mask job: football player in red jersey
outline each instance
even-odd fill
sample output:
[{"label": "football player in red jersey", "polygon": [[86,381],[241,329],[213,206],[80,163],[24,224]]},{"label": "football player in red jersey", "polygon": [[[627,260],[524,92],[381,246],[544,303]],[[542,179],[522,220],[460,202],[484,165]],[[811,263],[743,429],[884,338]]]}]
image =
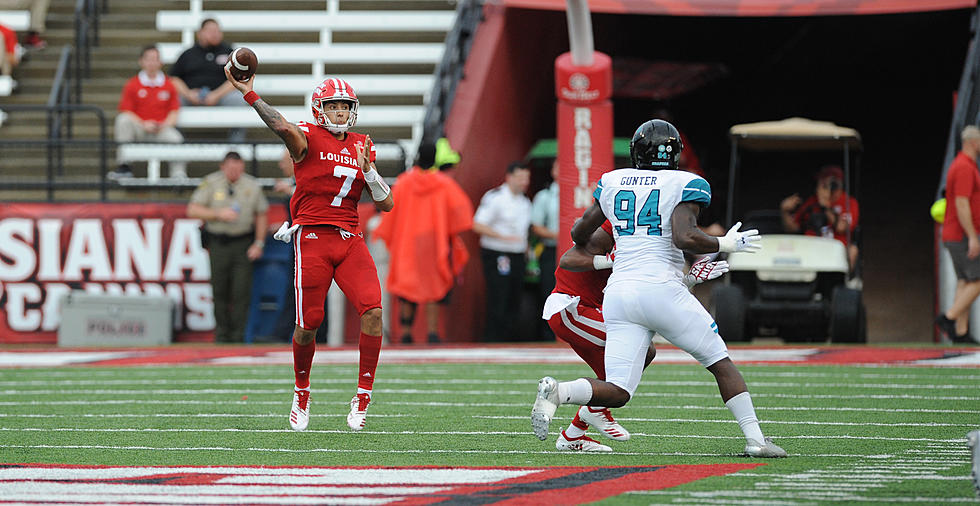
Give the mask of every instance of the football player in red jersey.
[{"label": "football player in red jersey", "polygon": [[[558,338],[564,341],[589,365],[600,380],[605,378],[604,354],[606,334],[602,311],[603,291],[611,271],[614,245],[611,225],[607,220],[591,237],[586,246],[575,245],[563,254],[555,273],[556,286],[544,305],[543,317]],[[591,425],[607,438],[624,442],[630,438],[629,432],[614,420],[608,408],[581,406],[568,428],[564,429],[556,441],[556,449],[568,451],[612,451],[611,447],[602,444],[586,435],[587,427]],[[713,261],[715,256],[706,256],[695,262],[684,281],[689,287],[720,276],[729,270],[726,261]],[[651,342],[643,367],[653,362],[656,352]]]},{"label": "football player in red jersey", "polygon": [[324,300],[332,281],[336,282],[360,313],[359,366],[357,392],[351,400],[347,423],[351,430],[358,431],[364,427],[367,409],[370,403],[382,338],[381,290],[374,262],[369,253],[359,226],[357,204],[364,190],[368,190],[378,210],[386,213],[394,207],[390,189],[378,174],[373,163],[376,152],[369,136],[348,131],[357,120],[358,99],[350,85],[339,78],[328,78],[315,88],[312,98],[313,123],[303,122],[291,123],[253,91],[254,75],[245,82],[236,81],[226,67],[226,77],[243,95],[244,100],[253,107],[269,128],[283,140],[294,163],[296,187],[290,203],[292,226],[285,222],[274,237],[287,242],[296,234],[294,282],[297,314],[292,344],[295,376],[295,391],[289,420],[293,430],[304,431],[309,422],[310,372],[315,349],[315,333],[323,319]]}]

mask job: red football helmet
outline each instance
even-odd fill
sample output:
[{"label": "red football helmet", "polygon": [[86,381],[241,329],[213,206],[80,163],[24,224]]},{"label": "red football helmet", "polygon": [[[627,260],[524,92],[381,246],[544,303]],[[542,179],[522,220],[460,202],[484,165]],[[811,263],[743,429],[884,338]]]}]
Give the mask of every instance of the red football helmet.
[{"label": "red football helmet", "polygon": [[[355,125],[357,117],[357,112],[359,101],[350,84],[340,78],[328,78],[315,88],[312,97],[312,110],[316,123],[334,133],[344,132]],[[350,104],[350,113],[346,124],[334,124],[327,118],[325,103],[331,101],[344,101]]]}]

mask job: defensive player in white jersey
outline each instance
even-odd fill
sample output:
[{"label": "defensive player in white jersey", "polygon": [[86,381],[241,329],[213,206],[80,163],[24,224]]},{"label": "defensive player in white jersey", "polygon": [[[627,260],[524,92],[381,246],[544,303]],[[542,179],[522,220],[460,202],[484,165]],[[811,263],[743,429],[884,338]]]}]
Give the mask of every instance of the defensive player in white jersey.
[{"label": "defensive player in white jersey", "polygon": [[612,273],[607,283],[603,308],[607,335],[605,350],[605,382],[589,377],[561,383],[550,377],[541,378],[531,416],[532,427],[538,439],[545,440],[557,406],[564,404],[615,407],[624,406],[636,391],[653,334],[658,332],[671,343],[689,353],[714,375],[723,401],[735,417],[746,438],[745,454],[754,457],[786,457],[786,452],[763,435],[745,381],[731,360],[713,319],[682,282],[685,251],[694,254],[743,251],[754,252],[761,248],[757,230],[739,231],[739,222],[722,237],[709,236],[698,229],[696,221],[701,208],[710,204],[711,194],[709,183],[697,175],[676,168],[683,146],[678,131],[669,122],[652,120],[641,125],[632,138],[630,150],[634,168],[616,169],[603,175],[594,194],[595,201],[571,230],[575,243],[586,244],[595,230],[607,219],[613,224],[616,252]]}]

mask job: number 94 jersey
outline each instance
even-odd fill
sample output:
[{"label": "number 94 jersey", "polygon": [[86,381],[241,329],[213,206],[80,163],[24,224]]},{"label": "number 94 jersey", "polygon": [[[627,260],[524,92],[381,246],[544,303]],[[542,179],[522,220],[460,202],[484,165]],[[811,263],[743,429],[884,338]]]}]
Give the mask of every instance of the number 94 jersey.
[{"label": "number 94 jersey", "polygon": [[[296,124],[307,138],[308,148],[305,158],[294,165],[296,189],[290,201],[290,212],[294,224],[309,225],[334,225],[354,233],[359,233],[357,206],[366,183],[357,162],[357,146],[363,147],[366,135],[348,132],[343,140],[337,140],[327,129],[302,121]],[[370,156],[372,163],[376,157],[376,148],[372,144]]]},{"label": "number 94 jersey", "polygon": [[606,286],[610,286],[621,280],[641,280],[660,283],[671,280],[682,280],[684,264],[683,252],[672,243],[671,215],[674,209],[680,202],[694,202],[706,208],[710,203],[711,195],[710,185],[702,178],[692,173],[680,170],[662,170],[656,171],[625,168],[603,174],[594,193],[595,198],[607,218],[612,225],[616,248],[613,270]]}]

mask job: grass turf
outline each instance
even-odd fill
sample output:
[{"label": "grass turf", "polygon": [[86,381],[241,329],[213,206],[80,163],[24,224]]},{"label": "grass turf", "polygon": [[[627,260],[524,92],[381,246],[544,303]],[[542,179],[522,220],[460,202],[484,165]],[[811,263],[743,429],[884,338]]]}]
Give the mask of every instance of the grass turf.
[{"label": "grass turf", "polygon": [[0,450],[3,462],[119,465],[500,466],[616,466],[763,462],[764,466],[664,490],[624,494],[604,502],[611,504],[719,502],[811,503],[940,502],[973,500],[966,432],[980,425],[980,372],[970,369],[833,366],[742,366],[765,433],[789,452],[789,459],[755,460],[740,456],[745,439],[719,397],[711,374],[693,365],[655,365],[647,371],[634,400],[613,414],[634,435],[629,442],[600,441],[616,450],[610,454],[574,454],[554,451],[555,437],[574,415],[574,407],[560,406],[549,440],[541,443],[531,434],[528,417],[538,377],[547,373],[563,381],[590,373],[584,365],[418,364],[381,365],[365,431],[352,434],[344,421],[354,389],[355,366],[316,365],[313,369],[310,428],[299,434],[287,429],[293,370],[289,366],[73,368],[0,370]]}]

